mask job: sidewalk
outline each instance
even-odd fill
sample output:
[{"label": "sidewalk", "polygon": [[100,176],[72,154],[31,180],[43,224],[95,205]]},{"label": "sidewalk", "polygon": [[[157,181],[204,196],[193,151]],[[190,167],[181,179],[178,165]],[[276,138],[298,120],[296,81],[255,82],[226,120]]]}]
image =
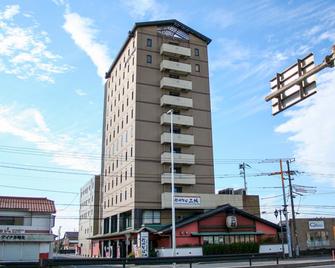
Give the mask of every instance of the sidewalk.
[{"label": "sidewalk", "polygon": [[[278,268],[301,267],[323,266],[327,268],[335,267],[335,261],[332,260],[331,257],[306,257],[308,258],[291,259],[279,260],[279,264],[277,265],[276,261],[272,260],[273,261],[253,261],[251,267],[256,267],[269,268],[274,267]],[[202,268],[200,267],[217,268],[223,267],[227,268],[230,267],[239,268],[250,267],[248,259],[244,261],[227,262],[209,263],[196,263],[192,264],[192,268]],[[143,268],[171,268],[173,265],[141,265],[137,266],[132,266],[130,267]],[[191,266],[188,264],[177,264],[176,267],[179,268],[188,268]]]}]

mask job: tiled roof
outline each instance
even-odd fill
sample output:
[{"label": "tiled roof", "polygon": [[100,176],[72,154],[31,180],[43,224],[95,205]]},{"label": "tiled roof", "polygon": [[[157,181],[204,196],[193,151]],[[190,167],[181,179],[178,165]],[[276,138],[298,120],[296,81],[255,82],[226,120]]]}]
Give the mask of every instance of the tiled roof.
[{"label": "tiled roof", "polygon": [[49,213],[56,213],[56,209],[53,201],[46,198],[21,197],[1,196],[0,197],[0,209],[13,210],[21,210],[30,212]]},{"label": "tiled roof", "polygon": [[[215,209],[210,210],[201,214],[191,216],[184,219],[178,222],[176,222],[176,228],[178,228],[188,224],[202,219],[207,218],[221,212],[229,212],[233,211],[234,213],[242,215],[248,218],[250,218],[263,223],[274,228],[278,230],[280,230],[280,226],[271,222],[251,214],[230,205],[230,204],[227,204],[220,206]],[[158,231],[163,233],[164,232],[171,231],[172,227],[171,225],[172,224],[168,225],[164,228]]]},{"label": "tiled roof", "polygon": [[64,237],[66,237],[71,240],[72,239],[78,239],[78,232],[65,232]]}]

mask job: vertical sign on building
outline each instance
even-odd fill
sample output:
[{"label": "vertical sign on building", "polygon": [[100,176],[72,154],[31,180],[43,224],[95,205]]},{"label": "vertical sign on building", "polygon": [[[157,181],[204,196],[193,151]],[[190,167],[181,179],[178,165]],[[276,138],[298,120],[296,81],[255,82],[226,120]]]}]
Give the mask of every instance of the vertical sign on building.
[{"label": "vertical sign on building", "polygon": [[149,255],[149,233],[147,232],[141,232],[140,235],[140,241],[141,253],[142,257],[148,257]]}]

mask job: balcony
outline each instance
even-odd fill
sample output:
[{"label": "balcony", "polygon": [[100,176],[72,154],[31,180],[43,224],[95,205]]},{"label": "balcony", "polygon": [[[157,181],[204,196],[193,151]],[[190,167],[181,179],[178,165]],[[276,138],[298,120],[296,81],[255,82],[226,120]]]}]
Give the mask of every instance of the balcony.
[{"label": "balcony", "polygon": [[192,81],[182,80],[183,79],[178,79],[167,77],[163,77],[161,80],[160,84],[160,88],[165,89],[169,89],[186,90],[192,90]]},{"label": "balcony", "polygon": [[[180,164],[191,165],[195,164],[195,156],[192,154],[186,154],[178,153],[174,153],[174,163],[176,164]],[[167,152],[165,152],[161,154],[161,164],[166,164],[171,163],[171,153]]]},{"label": "balcony", "polygon": [[168,106],[177,107],[181,108],[188,109],[193,107],[193,100],[190,98],[179,97],[170,95],[163,95],[160,100],[161,107],[162,106]]},{"label": "balcony", "polygon": [[[191,174],[174,173],[174,180],[176,184],[193,185],[196,183],[195,175]],[[161,183],[164,184],[171,184],[171,173],[163,173],[161,176]]]},{"label": "balcony", "polygon": [[[183,126],[193,126],[193,117],[191,116],[177,115],[173,115],[173,124]],[[170,117],[172,117],[168,114],[164,113],[161,117],[161,125],[168,124],[170,124]]]},{"label": "balcony", "polygon": [[[179,134],[173,134],[173,142],[174,144],[189,145],[193,145],[194,143],[194,137],[193,135]],[[163,133],[161,136],[161,144],[170,143],[171,139],[171,134],[169,133]]]},{"label": "balcony", "polygon": [[171,73],[173,73],[183,75],[187,75],[191,73],[191,66],[192,65],[183,63],[167,60],[163,60],[160,65],[160,70],[163,71],[168,71]]},{"label": "balcony", "polygon": [[160,54],[163,55],[177,57],[183,58],[187,58],[191,56],[191,49],[189,48],[179,46],[175,45],[167,44],[168,43],[163,43],[160,50]]}]

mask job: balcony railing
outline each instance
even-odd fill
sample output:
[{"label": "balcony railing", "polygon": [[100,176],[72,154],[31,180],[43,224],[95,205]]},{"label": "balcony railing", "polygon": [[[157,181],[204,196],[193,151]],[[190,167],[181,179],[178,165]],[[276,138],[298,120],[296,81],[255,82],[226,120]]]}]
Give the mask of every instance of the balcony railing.
[{"label": "balcony railing", "polygon": [[[173,124],[177,125],[186,126],[193,126],[193,117],[191,116],[177,115],[173,115]],[[161,125],[168,124],[170,124],[170,115],[165,113],[161,115]]]},{"label": "balcony railing", "polygon": [[170,71],[168,72],[184,75],[186,75],[191,73],[191,65],[189,64],[183,63],[167,60],[163,60],[160,65],[160,70],[163,71]]},{"label": "balcony railing", "polygon": [[192,90],[192,81],[183,80],[181,79],[177,79],[168,77],[164,77],[161,79],[160,86],[161,88],[166,89],[170,89],[187,90]]},{"label": "balcony railing", "polygon": [[163,43],[160,50],[160,54],[163,55],[172,56],[176,57],[187,58],[191,56],[191,49],[189,48],[179,46],[165,43]]},{"label": "balcony railing", "polygon": [[[194,143],[194,137],[193,135],[183,134],[173,134],[173,142],[174,144],[189,145],[193,145]],[[171,141],[171,134],[169,133],[163,133],[161,136],[161,144],[170,143]]]},{"label": "balcony railing", "polygon": [[163,95],[161,98],[160,102],[161,106],[170,106],[182,108],[186,109],[194,107],[193,106],[193,100],[190,98],[179,97],[170,95]]},{"label": "balcony railing", "polygon": [[[180,164],[191,165],[195,164],[195,156],[192,154],[186,154],[178,153],[174,153],[174,163],[176,164]],[[171,153],[169,152],[165,152],[161,154],[161,162],[162,164],[171,163]]]},{"label": "balcony railing", "polygon": [[[187,174],[179,173],[175,173],[174,175],[175,183],[178,184],[193,185],[196,183],[195,176],[194,174]],[[171,184],[171,173],[163,173],[161,176],[161,183],[164,184]]]}]

